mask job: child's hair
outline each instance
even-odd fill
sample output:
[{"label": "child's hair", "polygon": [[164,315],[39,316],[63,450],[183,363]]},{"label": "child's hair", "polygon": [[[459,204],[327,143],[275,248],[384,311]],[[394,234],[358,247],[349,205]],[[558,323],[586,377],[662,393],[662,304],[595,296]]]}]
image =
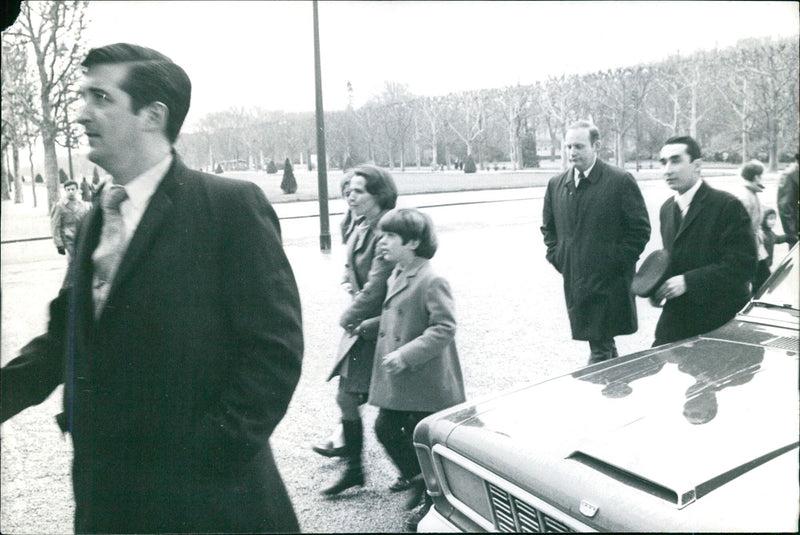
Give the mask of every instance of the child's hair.
[{"label": "child's hair", "polygon": [[379,229],[384,232],[391,232],[401,237],[403,245],[410,240],[419,240],[420,244],[415,251],[416,256],[428,259],[432,258],[437,250],[438,244],[432,220],[429,216],[414,208],[403,208],[390,210],[382,217],[379,223]]},{"label": "child's hair", "polygon": [[767,225],[767,219],[771,216],[776,216],[776,212],[775,210],[771,208],[766,208],[763,213],[761,227],[765,230],[769,230],[769,227]]}]

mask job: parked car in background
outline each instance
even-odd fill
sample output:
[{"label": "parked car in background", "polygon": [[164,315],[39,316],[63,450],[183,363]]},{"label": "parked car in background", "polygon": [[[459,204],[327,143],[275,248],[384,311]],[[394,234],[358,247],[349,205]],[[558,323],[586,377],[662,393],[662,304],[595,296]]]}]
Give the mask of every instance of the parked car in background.
[{"label": "parked car in background", "polygon": [[710,333],[579,369],[573,373],[444,410],[423,420],[415,430],[414,441],[433,506],[418,526],[418,531],[576,532],[581,531],[620,531],[701,532],[706,531],[797,532],[800,495],[798,480],[798,431],[800,427],[798,385],[798,327],[800,323],[800,262],[796,245],[755,297],[732,321]]}]

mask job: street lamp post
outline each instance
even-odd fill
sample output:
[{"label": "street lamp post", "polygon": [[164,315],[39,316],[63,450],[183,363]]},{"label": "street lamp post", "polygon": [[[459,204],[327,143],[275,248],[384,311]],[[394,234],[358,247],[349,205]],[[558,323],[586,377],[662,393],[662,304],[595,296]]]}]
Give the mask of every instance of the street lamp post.
[{"label": "street lamp post", "polygon": [[318,9],[317,0],[313,0],[313,21],[314,43],[315,72],[316,106],[316,120],[318,187],[318,194],[320,213],[320,249],[324,252],[331,252],[331,239],[329,227],[328,195],[327,186],[327,169],[325,145],[324,122],[322,94],[319,37]]}]

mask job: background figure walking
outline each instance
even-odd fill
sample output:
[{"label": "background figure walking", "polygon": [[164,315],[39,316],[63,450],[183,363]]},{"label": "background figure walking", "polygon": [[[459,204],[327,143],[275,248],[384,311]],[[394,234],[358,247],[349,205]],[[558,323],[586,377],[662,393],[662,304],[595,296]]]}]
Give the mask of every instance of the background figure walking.
[{"label": "background figure walking", "polygon": [[632,174],[599,160],[600,135],[597,127],[587,121],[578,121],[567,129],[564,146],[572,167],[549,180],[544,199],[542,232],[547,249],[546,258],[563,276],[564,291],[573,339],[589,341],[590,350],[589,365],[618,356],[614,336],[636,332],[638,325],[634,296],[630,289],[637,261],[650,237],[649,218],[641,192]]},{"label": "background figure walking", "polygon": [[788,243],[790,238],[785,234],[777,235],[773,230],[777,222],[777,215],[775,209],[768,208],[763,211],[763,216],[761,228],[761,239],[767,255],[764,259],[759,261],[758,271],[757,269],[758,276],[755,289],[757,291],[763,284],[771,273],[771,267],[773,262],[774,248],[775,244],[782,243]]},{"label": "background figure walking", "polygon": [[743,184],[736,193],[746,210],[751,222],[751,230],[757,247],[759,264],[752,282],[752,292],[757,291],[768,276],[770,270],[760,271],[767,266],[761,262],[767,258],[767,252],[763,243],[761,230],[762,222],[762,209],[758,194],[764,190],[762,179],[764,167],[758,160],[751,160],[742,167],[740,174],[743,180]]},{"label": "background figure walking", "polygon": [[778,211],[782,224],[790,249],[798,240],[798,220],[800,209],[800,153],[795,153],[795,162],[785,170],[780,179],[777,197],[777,201]]},{"label": "background figure walking", "polygon": [[360,329],[361,322],[380,314],[381,305],[386,294],[386,282],[394,266],[376,252],[380,234],[377,223],[384,214],[396,205],[397,189],[391,174],[384,169],[371,165],[363,165],[355,168],[348,187],[348,202],[356,223],[347,240],[346,262],[343,285],[353,296],[353,300],[340,317],[340,324],[345,330],[336,363],[328,378],[340,376],[336,400],[341,414],[341,422],[345,445],[338,449],[330,440],[312,448],[323,456],[343,456],[346,460],[346,470],[335,483],[323,490],[324,495],[335,495],[355,486],[362,486],[365,481],[362,462],[363,430],[360,408],[366,402],[369,391],[375,348],[375,335]]},{"label": "background figure walking", "polygon": [[428,499],[420,503],[425,487],[413,443],[414,427],[426,416],[464,401],[465,397],[462,374],[455,342],[456,326],[453,300],[449,284],[434,271],[429,261],[437,251],[437,241],[432,222],[428,216],[414,209],[396,209],[381,218],[380,228],[383,233],[378,246],[388,262],[397,262],[388,283],[387,294],[380,317],[369,321],[371,331],[378,325],[378,339],[369,397],[369,403],[380,408],[375,424],[376,435],[404,479],[411,482],[411,495],[406,505],[408,509],[419,506],[406,522],[406,529],[414,530],[431,503]]},{"label": "background figure walking", "polygon": [[66,197],[57,203],[54,207],[51,219],[51,229],[55,245],[58,253],[67,257],[67,270],[62,286],[66,287],[70,283],[72,276],[72,262],[75,252],[75,240],[79,223],[91,209],[91,205],[78,198],[78,184],[71,180],[64,183]]}]

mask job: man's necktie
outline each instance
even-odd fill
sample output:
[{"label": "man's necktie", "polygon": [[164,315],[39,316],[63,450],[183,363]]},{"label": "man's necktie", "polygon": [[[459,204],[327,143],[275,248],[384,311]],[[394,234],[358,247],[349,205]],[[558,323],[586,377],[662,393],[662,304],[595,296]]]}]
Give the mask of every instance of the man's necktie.
[{"label": "man's necktie", "polygon": [[578,181],[576,183],[576,190],[579,185],[586,177],[583,171],[579,171],[578,177]]},{"label": "man's necktie", "polygon": [[675,234],[677,234],[682,222],[683,217],[681,208],[676,201],[673,205],[673,210],[674,224]]},{"label": "man's necktie", "polygon": [[94,265],[94,289],[93,293],[95,317],[99,317],[101,311],[105,303],[111,283],[118,267],[125,246],[125,226],[120,210],[120,205],[127,197],[127,193],[124,187],[115,185],[105,191],[102,199],[103,223],[99,245],[93,255]]}]

